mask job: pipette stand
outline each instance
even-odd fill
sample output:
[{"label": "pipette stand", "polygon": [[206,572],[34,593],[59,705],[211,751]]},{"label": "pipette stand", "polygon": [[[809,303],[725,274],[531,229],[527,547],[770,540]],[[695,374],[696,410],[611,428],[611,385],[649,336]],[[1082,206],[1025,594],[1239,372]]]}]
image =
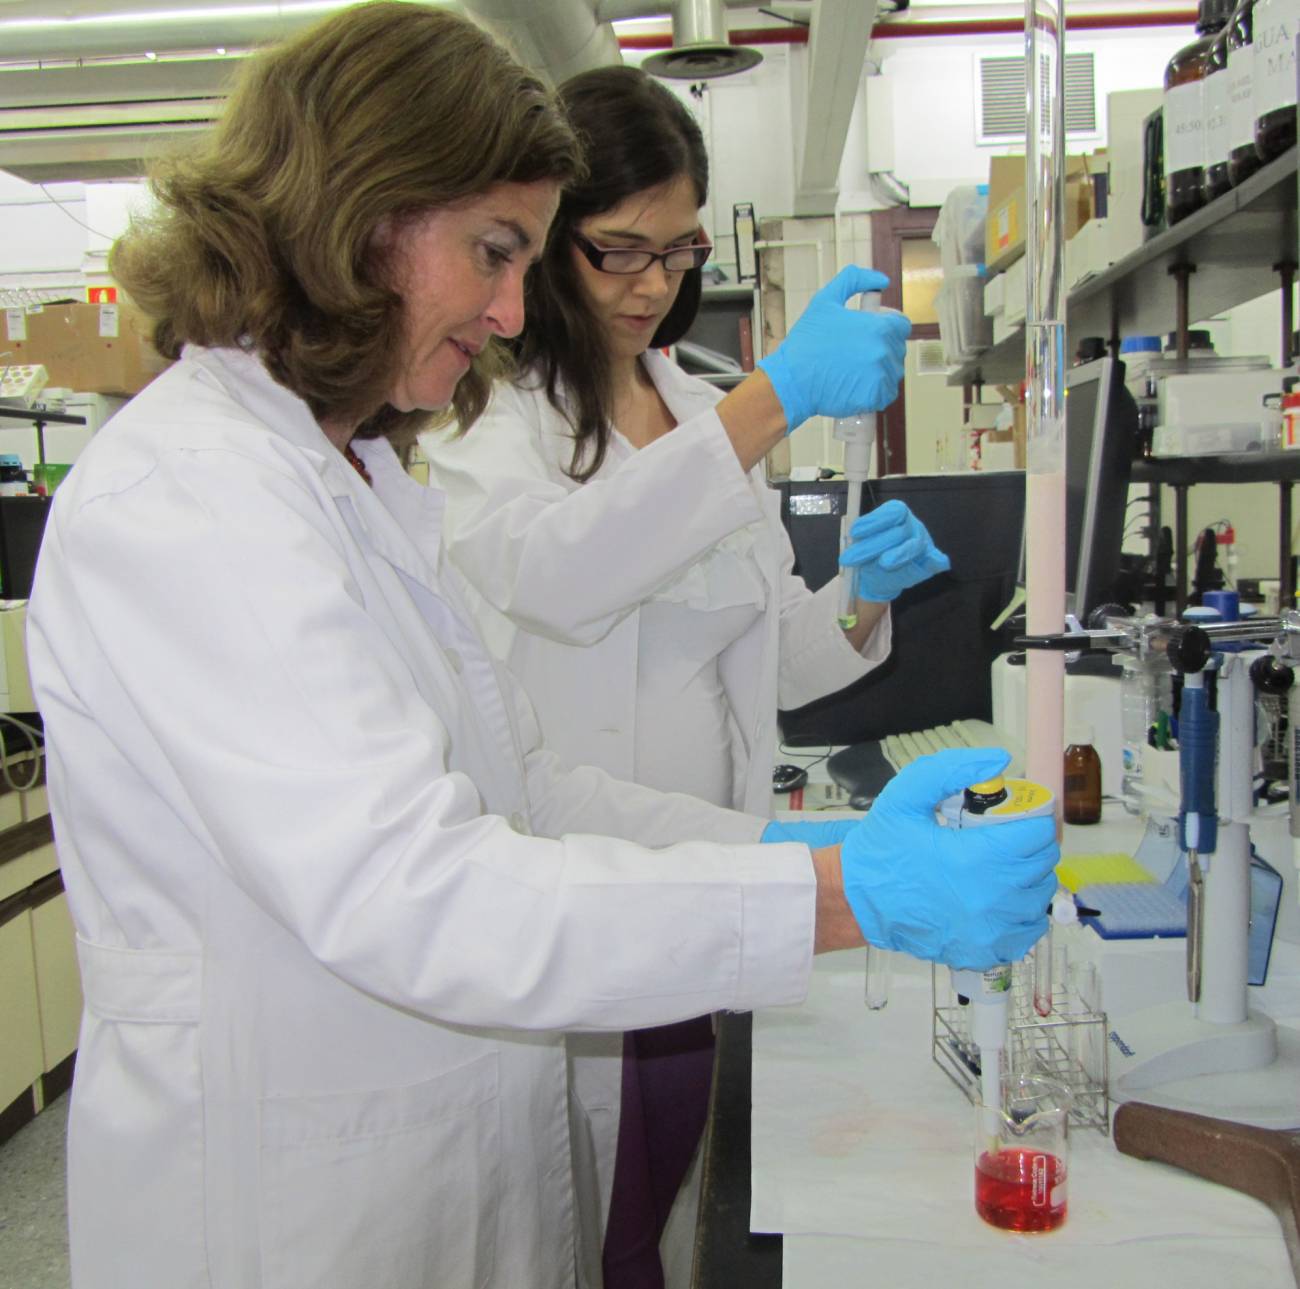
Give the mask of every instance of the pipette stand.
[{"label": "pipette stand", "polygon": [[[1250,1008],[1248,1000],[1248,937],[1250,914],[1250,822],[1255,813],[1254,776],[1257,764],[1256,695],[1249,667],[1267,652],[1258,649],[1241,652],[1215,652],[1204,668],[1216,675],[1219,736],[1214,773],[1217,837],[1210,852],[1200,857],[1205,872],[1198,1000],[1178,999],[1111,1020],[1110,1094],[1116,1102],[1136,1100],[1272,1128],[1300,1127],[1300,1035],[1278,1027],[1270,1017]],[[1182,786],[1187,791],[1186,766]]]}]

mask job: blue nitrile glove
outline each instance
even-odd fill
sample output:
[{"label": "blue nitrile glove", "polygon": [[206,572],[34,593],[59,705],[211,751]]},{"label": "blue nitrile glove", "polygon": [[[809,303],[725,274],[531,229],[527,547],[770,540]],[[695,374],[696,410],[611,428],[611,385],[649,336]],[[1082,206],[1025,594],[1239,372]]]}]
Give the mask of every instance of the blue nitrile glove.
[{"label": "blue nitrile glove", "polygon": [[788,434],[813,415],[845,417],[882,409],[895,399],[904,368],[906,341],[912,326],[905,316],[891,310],[863,311],[845,306],[858,293],[883,291],[889,280],[883,274],[856,266],[848,266],[816,293],[781,345],[757,364],[769,377],[785,414]]},{"label": "blue nitrile glove", "polygon": [[851,544],[840,555],[839,565],[856,568],[855,590],[858,598],[866,601],[885,602],[893,600],[905,589],[950,568],[949,558],[935,546],[926,527],[901,500],[891,499],[855,520],[850,529]]},{"label": "blue nitrile glove", "polygon": [[839,845],[860,821],[856,817],[831,821],[772,821],[765,828],[760,838],[761,843],[800,842],[812,849]]},{"label": "blue nitrile glove", "polygon": [[913,761],[888,783],[868,812],[842,844],[841,861],[845,895],[868,943],[959,968],[984,970],[1022,957],[1048,928],[1046,911],[1058,885],[1053,869],[1060,856],[1051,816],[962,829],[945,827],[936,821],[935,806],[948,796],[1001,773],[1010,758],[1001,749],[948,749]]}]

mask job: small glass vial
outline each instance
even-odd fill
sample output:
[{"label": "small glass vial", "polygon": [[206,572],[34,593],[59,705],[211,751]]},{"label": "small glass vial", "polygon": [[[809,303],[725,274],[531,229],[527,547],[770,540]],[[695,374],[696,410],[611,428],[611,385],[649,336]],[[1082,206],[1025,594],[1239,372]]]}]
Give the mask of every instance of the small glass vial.
[{"label": "small glass vial", "polygon": [[1165,71],[1163,111],[1164,163],[1166,187],[1166,217],[1171,226],[1205,204],[1205,83],[1214,35],[1226,25],[1233,0],[1200,0],[1197,25],[1198,39],[1183,48],[1170,59]]},{"label": "small glass vial", "polygon": [[1257,0],[1253,16],[1255,145],[1261,161],[1267,162],[1281,155],[1296,144],[1296,107],[1297,101],[1295,41],[1300,20],[1300,0]]},{"label": "small glass vial", "polygon": [[1254,139],[1255,116],[1253,98],[1254,56],[1253,33],[1253,18],[1256,0],[1240,0],[1227,27],[1229,118],[1229,174],[1232,185],[1239,185],[1261,166]]},{"label": "small glass vial", "polygon": [[1101,763],[1093,742],[1093,732],[1090,726],[1080,725],[1071,730],[1064,756],[1063,793],[1063,820],[1069,824],[1093,824],[1101,821]]}]

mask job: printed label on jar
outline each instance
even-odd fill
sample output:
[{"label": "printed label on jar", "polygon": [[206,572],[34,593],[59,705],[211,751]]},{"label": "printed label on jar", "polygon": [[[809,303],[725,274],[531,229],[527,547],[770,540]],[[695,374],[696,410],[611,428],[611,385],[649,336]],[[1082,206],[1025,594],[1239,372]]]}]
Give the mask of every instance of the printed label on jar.
[{"label": "printed label on jar", "polygon": [[1205,110],[1204,137],[1204,150],[1205,166],[1210,166],[1226,164],[1229,150],[1228,75],[1225,69],[1210,76],[1204,82]]},{"label": "printed label on jar", "polygon": [[1295,39],[1300,8],[1300,0],[1259,0],[1254,11],[1254,108],[1256,120],[1269,112],[1296,104],[1296,76]]},{"label": "printed label on jar", "polygon": [[1253,64],[1253,45],[1229,51],[1228,62],[1229,132],[1229,147],[1231,151],[1249,147],[1254,148],[1254,104],[1252,90]]},{"label": "printed label on jar", "polygon": [[1204,164],[1204,82],[1199,81],[1167,89],[1164,98],[1164,165],[1166,176],[1185,170],[1202,168]]}]

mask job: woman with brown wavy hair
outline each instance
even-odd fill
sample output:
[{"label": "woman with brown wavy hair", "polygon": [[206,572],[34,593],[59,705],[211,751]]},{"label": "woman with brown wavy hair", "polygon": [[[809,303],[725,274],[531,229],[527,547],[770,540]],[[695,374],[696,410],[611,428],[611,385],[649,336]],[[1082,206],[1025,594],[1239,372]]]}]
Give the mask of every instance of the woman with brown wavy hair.
[{"label": "woman with brown wavy hair", "polygon": [[[888,602],[906,587],[948,567],[923,527],[900,502],[860,519],[848,561],[859,565],[856,627],[841,629],[835,585],[814,595],[792,571],[793,553],[758,465],[765,453],[809,414],[843,415],[886,405],[896,395],[908,322],[898,314],[869,315],[844,307],[851,295],[884,287],[881,275],[850,267],[820,294],[780,348],[727,395],[678,369],[660,350],[685,336],[701,299],[701,268],[711,251],[699,221],[708,186],[708,161],[700,131],[685,106],[659,82],[629,66],[581,73],[559,91],[586,153],[587,173],[564,191],[549,245],[529,283],[527,324],[516,343],[519,376],[498,386],[483,420],[464,436],[425,437],[435,480],[448,494],[446,550],[474,585],[483,633],[529,689],[547,741],[572,762],[596,764],[621,778],[763,815],[770,811],[777,708],[795,708],[850,684],[888,657]],[[572,1043],[576,1080],[592,1142],[588,1162],[606,1226],[604,1269],[607,1289],[650,1289],[663,1284],[659,1244],[706,1117],[712,1050],[711,1019],[617,1036],[592,1036]],[[686,1268],[691,1222],[676,1216],[664,1248]]]},{"label": "woman with brown wavy hair", "polygon": [[[560,1289],[593,1260],[577,1240],[564,1031],[657,1024],[713,1008],[778,1004],[802,997],[814,949],[863,943],[841,889],[839,850],[757,844],[764,820],[564,767],[541,746],[532,708],[480,641],[438,551],[441,500],[405,476],[395,449],[434,408],[474,415],[498,344],[523,326],[523,277],[543,248],[561,189],[581,165],[571,130],[546,89],[471,23],[424,5],[379,3],[352,8],[251,61],[211,140],[158,176],[159,215],[123,238],[112,261],[123,285],[156,317],[159,348],[178,360],[98,434],[55,497],[29,615],[29,660],[48,739],[51,809],[78,942],[86,1005],[69,1128],[70,1259],[76,1289],[468,1289],[491,1285]],[[672,962],[657,946],[678,937]]]}]

